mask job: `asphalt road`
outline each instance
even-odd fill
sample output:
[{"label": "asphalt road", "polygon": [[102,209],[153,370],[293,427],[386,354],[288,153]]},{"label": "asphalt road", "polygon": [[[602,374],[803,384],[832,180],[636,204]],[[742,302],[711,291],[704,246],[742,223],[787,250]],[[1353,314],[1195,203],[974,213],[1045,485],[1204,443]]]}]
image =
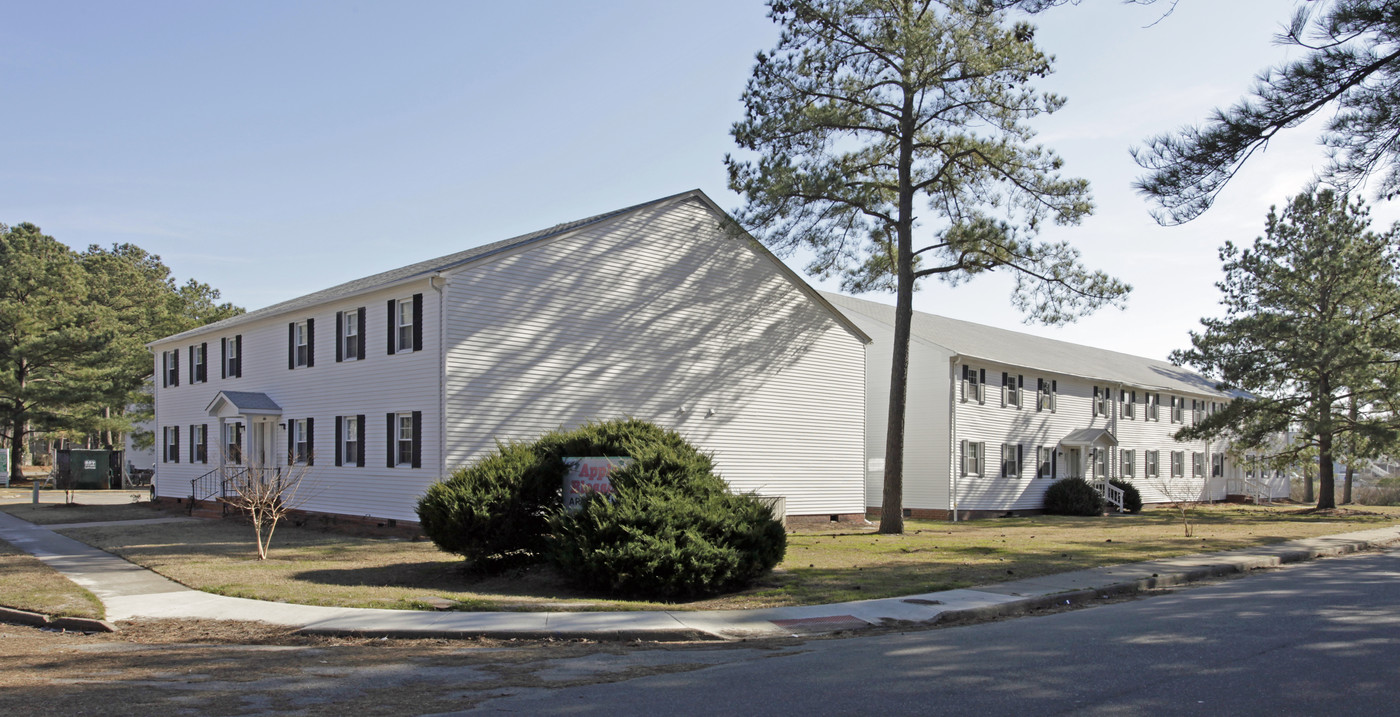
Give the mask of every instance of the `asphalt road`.
[{"label": "asphalt road", "polygon": [[477,704],[473,713],[647,715],[825,714],[1092,715],[1400,715],[1400,554],[1400,550],[1330,559],[1155,597],[1051,615],[924,632],[821,641],[771,651],[734,650],[730,661],[690,671],[570,687],[516,688]]}]

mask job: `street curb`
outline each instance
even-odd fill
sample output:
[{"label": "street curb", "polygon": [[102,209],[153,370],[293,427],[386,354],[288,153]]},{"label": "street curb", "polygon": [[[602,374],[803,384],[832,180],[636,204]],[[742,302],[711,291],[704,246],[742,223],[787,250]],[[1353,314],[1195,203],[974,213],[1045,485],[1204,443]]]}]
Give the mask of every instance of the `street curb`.
[{"label": "street curb", "polygon": [[46,627],[71,631],[84,632],[97,632],[110,633],[118,631],[115,625],[104,620],[76,617],[54,617],[35,612],[5,607],[0,607],[0,622],[38,627]]},{"label": "street curb", "polygon": [[1080,605],[1098,599],[1138,594],[1156,589],[1183,585],[1219,577],[1238,574],[1326,557],[1333,557],[1400,544],[1400,536],[1377,540],[1353,540],[1326,546],[1279,549],[1274,555],[1235,557],[1226,562],[1134,580],[1114,583],[1096,587],[1032,597],[1000,604],[942,612],[926,622],[931,625],[953,626],[991,619],[1020,616],[1036,611],[1068,605]]},{"label": "street curb", "polygon": [[527,640],[588,640],[600,642],[619,642],[638,641],[661,642],[711,642],[728,641],[725,637],[704,631],[688,628],[669,630],[631,630],[577,631],[472,629],[468,630],[434,629],[363,629],[307,626],[296,630],[295,634],[340,637],[411,639],[463,639],[478,638],[508,640],[512,639]]}]

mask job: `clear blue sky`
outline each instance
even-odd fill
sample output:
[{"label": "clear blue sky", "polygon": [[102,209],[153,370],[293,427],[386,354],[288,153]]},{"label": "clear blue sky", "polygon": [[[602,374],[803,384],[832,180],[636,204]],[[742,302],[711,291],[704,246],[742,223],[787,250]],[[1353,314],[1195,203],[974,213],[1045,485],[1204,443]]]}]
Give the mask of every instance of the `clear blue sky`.
[{"label": "clear blue sky", "polygon": [[[731,209],[741,200],[727,189],[722,162],[754,52],[771,47],[778,34],[760,3],[723,0],[704,2],[85,2],[0,0],[0,94],[0,223],[32,222],[73,247],[129,241],[161,255],[180,279],[195,278],[219,288],[227,299],[251,309],[375,272],[696,187]],[[930,283],[915,301],[919,309],[1157,358],[1186,344],[1199,316],[1216,313],[1217,248],[1225,240],[1248,241],[1261,232],[1266,210],[1300,190],[1322,156],[1309,132],[1276,143],[1235,182],[1208,216],[1184,227],[1158,228],[1128,184],[1139,172],[1127,152],[1146,137],[1199,119],[1242,95],[1259,69],[1286,56],[1270,39],[1294,7],[1290,0],[1183,0],[1175,13],[1153,26],[1163,9],[1098,0],[1035,17],[1041,47],[1057,56],[1056,73],[1037,86],[1068,97],[1066,109],[1037,123],[1041,141],[1063,154],[1070,174],[1091,180],[1098,210],[1085,224],[1044,235],[1073,241],[1091,265],[1105,269],[1137,287],[1127,311],[1108,310],[1065,329],[1023,326],[1006,299],[1010,280],[988,277],[953,289]],[[1395,208],[1382,205],[1377,219],[1392,222]]]}]

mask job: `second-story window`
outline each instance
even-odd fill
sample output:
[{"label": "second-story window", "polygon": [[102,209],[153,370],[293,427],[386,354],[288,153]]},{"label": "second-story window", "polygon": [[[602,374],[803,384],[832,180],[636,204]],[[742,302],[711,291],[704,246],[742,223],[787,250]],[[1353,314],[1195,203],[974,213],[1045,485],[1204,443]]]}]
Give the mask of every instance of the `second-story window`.
[{"label": "second-story window", "polygon": [[1053,380],[1049,380],[1041,378],[1036,380],[1038,381],[1036,411],[1056,412],[1057,394],[1057,381]]},{"label": "second-story window", "polygon": [[300,322],[289,323],[289,344],[288,363],[289,369],[295,369],[301,367],[313,367],[315,363],[315,326],[314,319],[309,318]]},{"label": "second-story window", "polygon": [[189,347],[190,367],[190,383],[202,383],[207,381],[207,344],[203,343]]},{"label": "second-story window", "polygon": [[417,351],[422,349],[422,294],[414,294],[411,298],[388,300],[388,353],[392,354]]},{"label": "second-story window", "polygon": [[1160,420],[1160,394],[1149,393],[1145,395],[1146,408],[1145,413],[1145,420],[1157,422]]},{"label": "second-story window", "polygon": [[162,352],[162,369],[163,387],[171,387],[179,385],[179,350]]},{"label": "second-story window", "polygon": [[978,369],[963,365],[962,372],[963,402],[975,402],[980,404],[985,403],[985,384],[986,380],[985,369]]},{"label": "second-story window", "polygon": [[222,364],[222,378],[232,378],[241,377],[241,354],[242,338],[240,334],[233,337],[227,337],[221,340]]},{"label": "second-story window", "polygon": [[1136,391],[1120,390],[1120,402],[1121,404],[1120,415],[1126,419],[1131,420],[1135,419],[1136,395]]},{"label": "second-story window", "polygon": [[1022,408],[1022,403],[1023,385],[1024,381],[1023,376],[1010,374],[1003,372],[1002,376],[1003,392],[1003,407],[1008,406],[1018,408]]}]

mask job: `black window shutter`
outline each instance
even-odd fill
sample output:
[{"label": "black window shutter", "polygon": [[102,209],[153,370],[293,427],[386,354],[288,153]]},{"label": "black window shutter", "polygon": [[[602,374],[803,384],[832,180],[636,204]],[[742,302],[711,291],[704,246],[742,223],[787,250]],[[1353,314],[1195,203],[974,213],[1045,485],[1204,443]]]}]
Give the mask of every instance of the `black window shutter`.
[{"label": "black window shutter", "polygon": [[306,322],[307,344],[308,344],[307,363],[308,367],[314,366],[314,350],[315,346],[314,333],[314,318],[308,318]]},{"label": "black window shutter", "polygon": [[1023,448],[1022,444],[1017,444],[1016,448],[1017,460],[1017,464],[1016,466],[1017,470],[1016,477],[1021,477],[1023,468]]},{"label": "black window shutter", "polygon": [[221,379],[228,379],[227,364],[227,356],[228,340],[226,336],[221,339],[221,358],[220,362],[221,368]]},{"label": "black window shutter", "polygon": [[364,469],[364,412],[357,416],[354,423],[354,447],[356,447],[356,457],[354,457],[354,464]]},{"label": "black window shutter", "polygon": [[162,387],[165,388],[169,387],[168,356],[169,352],[162,352],[160,359],[160,373],[162,377]]},{"label": "black window shutter", "polygon": [[412,414],[412,439],[413,443],[412,454],[412,468],[421,468],[422,428],[422,411],[414,411]]},{"label": "black window shutter", "polygon": [[387,303],[387,314],[388,318],[387,327],[387,353],[390,355],[394,354],[396,349],[396,333],[397,329],[396,310],[396,301],[391,299]]},{"label": "black window shutter", "polygon": [[365,464],[365,454],[366,452],[365,439],[366,415],[360,413],[357,417],[357,433],[356,437],[357,451],[357,460],[356,465],[362,468]]},{"label": "black window shutter", "polygon": [[414,343],[413,350],[416,351],[423,349],[423,322],[422,318],[423,310],[423,296],[421,293],[413,294],[413,341]]},{"label": "black window shutter", "polygon": [[287,465],[293,465],[295,462],[295,452],[297,437],[295,434],[296,428],[296,420],[288,418],[287,421]]},{"label": "black window shutter", "polygon": [[343,460],[343,417],[337,416],[334,423],[334,466],[342,466]]},{"label": "black window shutter", "polygon": [[177,348],[171,352],[172,367],[171,376],[171,386],[179,386],[179,352]]},{"label": "black window shutter", "polygon": [[[335,328],[334,341],[336,348],[336,356],[335,361],[338,363],[344,361],[343,350],[344,322],[345,318],[343,312],[336,312],[335,317]],[[339,459],[336,464],[339,465]]]},{"label": "black window shutter", "polygon": [[307,449],[306,466],[314,465],[315,450],[314,435],[314,418],[308,417],[306,420],[306,429],[307,433],[306,437]]},{"label": "black window shutter", "polygon": [[[387,435],[386,467],[393,468],[396,464],[396,414],[392,413],[386,413]],[[393,302],[391,301],[391,308]]]},{"label": "black window shutter", "polygon": [[979,396],[979,404],[985,404],[986,394],[986,382],[985,369],[979,369],[979,380],[978,382],[981,388]]},{"label": "black window shutter", "polygon": [[189,380],[191,384],[197,383],[198,381],[197,367],[196,367],[194,346],[190,346],[188,349],[189,358],[188,362]]},{"label": "black window shutter", "polygon": [[196,448],[197,428],[194,424],[189,425],[189,462],[192,464],[197,462],[197,450]]},{"label": "black window shutter", "polygon": [[293,322],[289,324],[289,339],[288,348],[289,370],[294,370],[296,365],[296,324]]},{"label": "black window shutter", "polygon": [[244,355],[242,345],[242,337],[241,334],[235,336],[236,357],[235,368],[236,368],[235,375],[237,377],[241,377],[242,373],[242,366]]},{"label": "black window shutter", "polygon": [[203,382],[207,382],[208,347],[207,342],[201,342],[201,353],[203,360],[199,367],[199,381]]},{"label": "black window shutter", "polygon": [[201,437],[200,462],[206,464],[208,463],[208,424],[203,424],[201,427]]},{"label": "black window shutter", "polygon": [[180,442],[179,431],[179,426],[175,426],[171,428],[173,432],[172,441],[175,448],[172,452],[172,462],[179,463],[179,446]]},{"label": "black window shutter", "polygon": [[[357,338],[358,348],[357,355],[358,359],[362,360],[367,357],[366,350],[366,308],[360,307],[357,311],[357,317],[358,327]],[[361,454],[364,452],[361,447]]]}]

